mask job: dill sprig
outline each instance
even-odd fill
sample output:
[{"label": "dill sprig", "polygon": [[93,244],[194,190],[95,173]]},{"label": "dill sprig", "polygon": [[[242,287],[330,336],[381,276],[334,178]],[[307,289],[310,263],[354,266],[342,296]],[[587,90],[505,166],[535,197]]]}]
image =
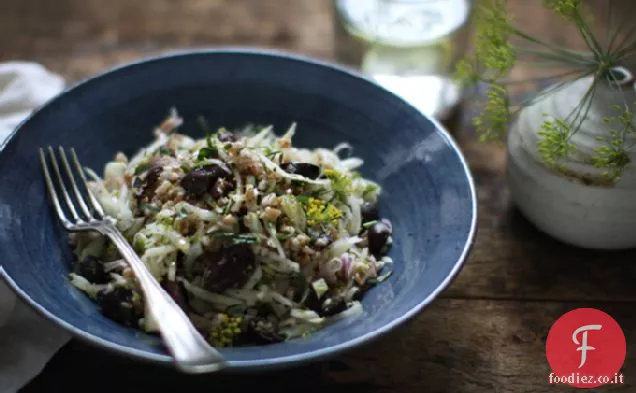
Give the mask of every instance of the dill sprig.
[{"label": "dill sprig", "polygon": [[[626,28],[629,16],[624,14],[620,22],[615,21],[619,17],[610,0],[606,2],[608,9],[608,31],[602,40],[591,29],[591,13],[584,8],[580,0],[544,0],[543,5],[575,28],[580,35],[587,49],[583,52],[560,46],[524,32],[508,13],[507,0],[481,0],[474,8],[474,52],[460,61],[456,68],[456,77],[466,87],[485,86],[488,90],[479,104],[478,113],[472,121],[482,142],[502,142],[508,131],[511,119],[524,108],[582,78],[592,77],[593,81],[581,100],[568,115],[560,119],[551,117],[545,119],[538,133],[537,147],[546,165],[553,169],[561,169],[565,160],[581,160],[584,155],[576,154],[577,150],[571,139],[579,130],[589,112],[598,87],[602,82],[620,88],[620,79],[613,71],[636,53],[636,25]],[[604,119],[608,127],[606,134],[598,139],[602,146],[594,150],[594,156],[583,158],[595,167],[605,170],[604,176],[616,182],[629,162],[629,152],[633,147],[632,139],[634,132],[632,103],[627,102],[623,94],[623,104],[615,107],[617,115]],[[511,103],[509,85],[529,81],[516,81],[509,78],[513,67],[519,62],[528,63],[532,66],[560,69],[552,75],[540,79],[553,79],[558,81],[553,88],[543,91],[520,103]]]}]

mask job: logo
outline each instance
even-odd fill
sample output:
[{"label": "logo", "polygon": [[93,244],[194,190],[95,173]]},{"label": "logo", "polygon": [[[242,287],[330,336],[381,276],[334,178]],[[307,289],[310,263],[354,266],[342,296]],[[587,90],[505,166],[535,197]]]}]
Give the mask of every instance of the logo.
[{"label": "logo", "polygon": [[[615,382],[619,379],[619,372],[625,360],[626,354],[626,343],[624,334],[618,323],[608,314],[600,310],[589,308],[581,308],[570,311],[559,318],[552,327],[548,335],[546,346],[546,354],[548,362],[553,372],[550,376],[550,380],[554,383],[566,383],[571,386],[581,388],[592,388]],[[622,374],[620,378],[622,384]]]}]

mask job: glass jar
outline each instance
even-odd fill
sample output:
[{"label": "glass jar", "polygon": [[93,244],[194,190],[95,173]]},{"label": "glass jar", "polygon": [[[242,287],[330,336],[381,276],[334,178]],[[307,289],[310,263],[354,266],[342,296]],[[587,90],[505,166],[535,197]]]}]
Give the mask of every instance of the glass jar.
[{"label": "glass jar", "polygon": [[336,45],[339,61],[355,66],[382,86],[400,96],[423,112],[441,120],[446,120],[461,102],[463,93],[452,77],[457,62],[467,50],[472,0],[333,0],[340,30],[345,32],[348,37],[336,33]]}]

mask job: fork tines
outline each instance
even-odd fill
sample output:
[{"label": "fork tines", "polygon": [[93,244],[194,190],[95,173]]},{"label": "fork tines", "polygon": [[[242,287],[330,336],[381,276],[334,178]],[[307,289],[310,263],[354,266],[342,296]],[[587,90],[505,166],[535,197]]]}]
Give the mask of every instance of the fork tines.
[{"label": "fork tines", "polygon": [[[66,151],[61,147],[58,147],[59,156],[62,163],[63,171],[66,175],[64,180],[54,149],[49,146],[48,149],[50,165],[53,169],[53,174],[56,179],[57,189],[61,192],[62,198],[60,198],[49,169],[49,164],[44,149],[40,147],[39,151],[40,159],[49,196],[60,220],[67,229],[70,229],[77,224],[89,222],[89,221],[103,218],[104,214],[103,210],[100,204],[93,195],[88,187],[86,177],[81,165],[73,148],[69,149],[71,160],[74,166],[70,166]],[[76,180],[79,176],[79,183],[83,186],[84,192],[81,191]],[[74,199],[69,192],[69,184],[73,191]],[[71,219],[70,220],[64,209],[70,212]],[[65,204],[65,209],[61,206]]]}]

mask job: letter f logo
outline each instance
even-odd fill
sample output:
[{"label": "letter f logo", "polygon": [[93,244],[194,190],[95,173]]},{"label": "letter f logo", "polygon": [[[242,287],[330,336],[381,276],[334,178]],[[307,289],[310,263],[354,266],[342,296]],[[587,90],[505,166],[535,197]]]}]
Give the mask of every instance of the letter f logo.
[{"label": "letter f logo", "polygon": [[[582,326],[574,331],[572,338],[573,342],[577,345],[581,345],[577,349],[577,351],[581,351],[581,362],[578,368],[581,368],[585,364],[586,360],[586,355],[588,350],[595,350],[595,348],[587,345],[588,341],[588,330],[599,330],[603,327],[600,325],[585,325],[587,326]],[[578,340],[577,335],[582,332],[582,339],[580,343]]]}]

